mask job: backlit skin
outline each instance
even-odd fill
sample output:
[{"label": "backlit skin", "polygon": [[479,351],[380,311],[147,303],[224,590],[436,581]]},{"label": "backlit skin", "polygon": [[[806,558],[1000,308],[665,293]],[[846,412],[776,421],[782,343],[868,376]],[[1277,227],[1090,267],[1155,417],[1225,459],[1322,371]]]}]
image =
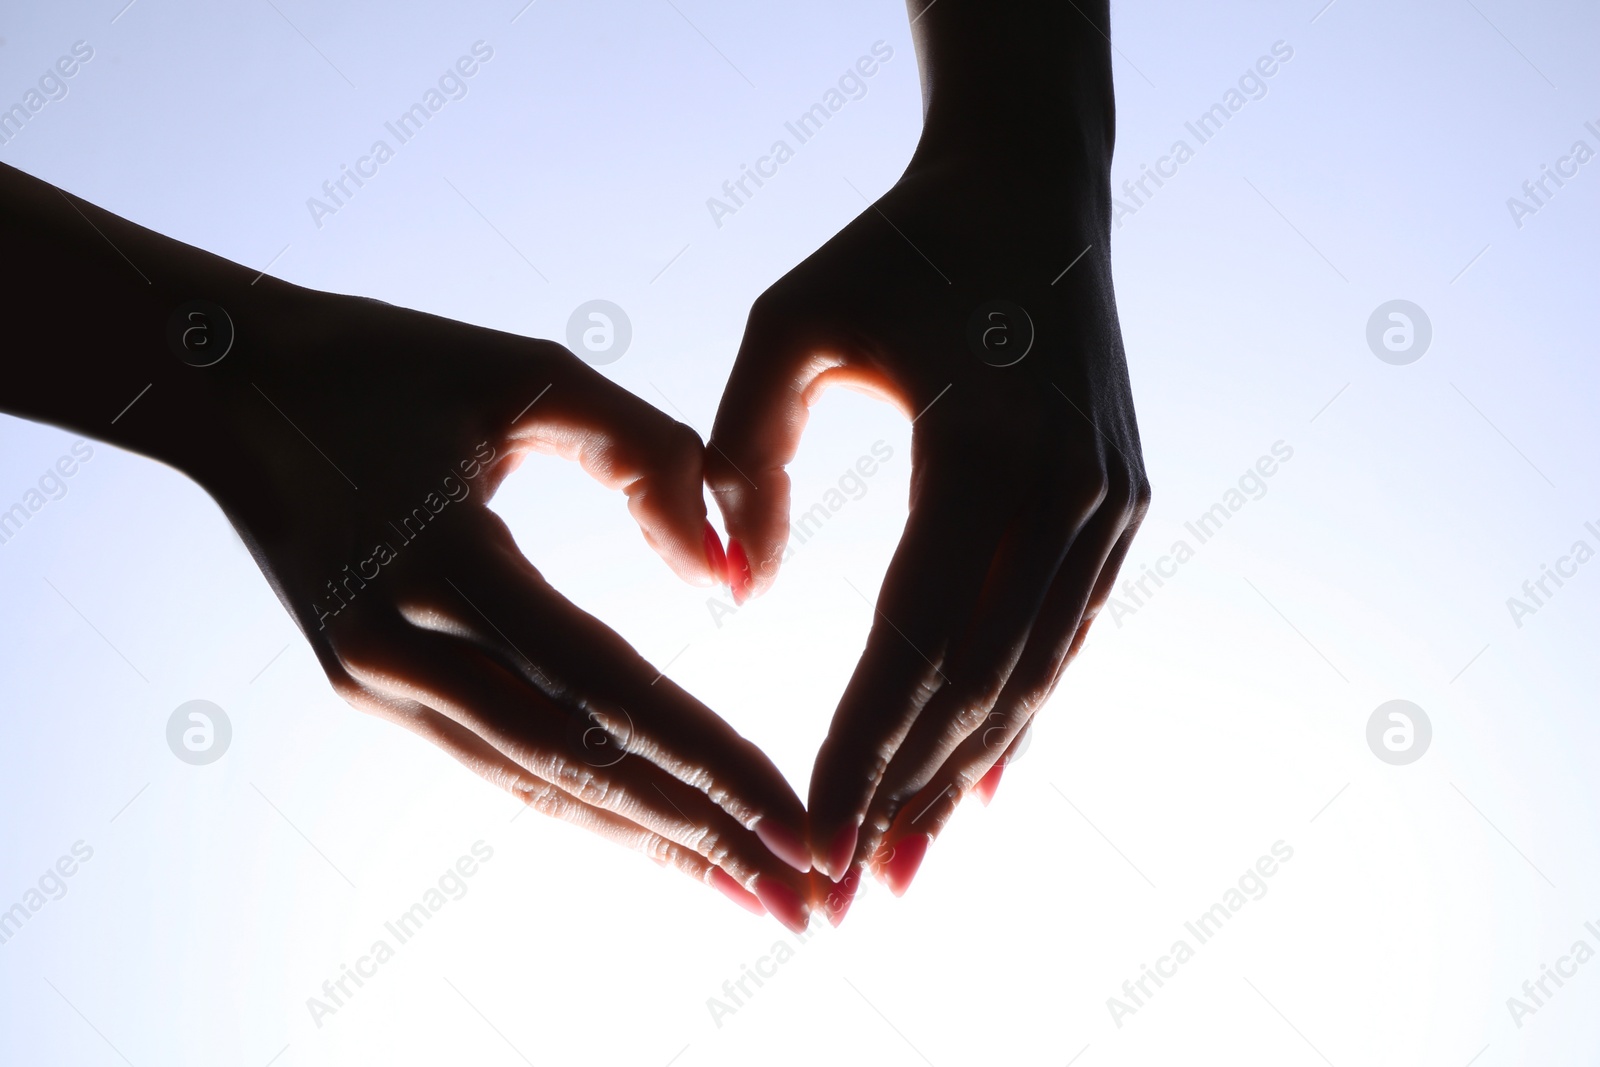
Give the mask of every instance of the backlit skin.
[{"label": "backlit skin", "polygon": [[[868,865],[901,894],[961,798],[976,790],[985,801],[1106,597],[1149,501],[1111,283],[1109,166],[1114,130],[1106,3],[912,1],[909,17],[923,80],[924,136],[897,185],[756,301],[707,448],[693,431],[603,377],[562,347],[362,299],[299,288],[149,231],[0,164],[0,217],[12,262],[12,357],[0,388],[0,410],[135,451],[182,471],[217,501],[307,639],[336,691],[354,706],[405,726],[534,807],[636,849],[800,930],[816,908],[839,922]],[[648,544],[687,582],[728,584],[739,601],[774,583],[788,525],[789,477],[809,406],[832,384],[883,397],[914,419],[910,518],[880,594],[867,647],[818,754],[806,807],[763,753],[545,582],[486,502],[529,451],[563,455],[624,496]],[[187,364],[168,342],[173,311],[198,299],[225,309],[236,334],[228,356],[207,367]],[[1026,312],[1027,355],[1015,361],[980,358],[971,345],[973,316],[995,300]],[[983,337],[1024,337],[1016,317],[981,321]],[[705,519],[708,487],[731,537],[726,550]]]},{"label": "backlit skin", "polygon": [[[816,878],[803,872],[803,806],[769,759],[602,624],[563,599],[519,552],[505,524],[484,505],[530,450],[565,456],[625,498],[647,541],[683,579],[703,586],[724,580],[710,555],[701,475],[702,443],[692,430],[610,382],[559,345],[483,329],[365,299],[304,290],[152,233],[8,167],[0,166],[0,208],[9,254],[23,264],[7,295],[29,314],[14,316],[13,353],[0,388],[0,411],[65,428],[154,458],[186,473],[218,502],[311,645],[336,691],[356,707],[403,725],[542,812],[577,823],[803,927]],[[230,353],[212,367],[189,366],[168,346],[168,320],[175,309],[197,298],[225,308],[237,333]]]},{"label": "backlit skin", "polygon": [[[1150,500],[1110,279],[1110,169],[1114,127],[1107,4],[909,0],[924,96],[924,135],[901,180],[826,244],[765,291],[752,310],[706,453],[707,479],[730,533],[729,558],[750,561],[745,595],[758,595],[775,581],[789,526],[787,465],[797,453],[810,404],[830,385],[844,385],[883,398],[914,419],[910,516],[878,598],[869,640],[815,762],[808,805],[812,861],[836,881],[868,861],[897,893],[905,890],[929,844],[959,804],[1015,746],[1104,603]],[[997,298],[1025,310],[1035,337],[1025,357],[1006,367],[978,357],[967,340],[972,314]],[[857,878],[834,889],[828,912],[837,919]]]}]

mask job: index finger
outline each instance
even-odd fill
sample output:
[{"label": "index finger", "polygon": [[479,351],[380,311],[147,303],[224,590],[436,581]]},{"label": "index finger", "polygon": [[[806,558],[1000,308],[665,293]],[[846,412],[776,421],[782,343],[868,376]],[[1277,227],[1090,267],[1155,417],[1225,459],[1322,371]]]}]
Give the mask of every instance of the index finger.
[{"label": "index finger", "polygon": [[472,568],[460,567],[444,587],[431,591],[418,605],[467,629],[480,647],[529,680],[552,699],[605,734],[595,738],[648,761],[702,793],[759,836],[772,852],[804,872],[811,865],[803,844],[804,808],[770,757],[720,717],[646,661],[623,637],[561,596],[519,552],[502,520],[485,509],[478,520],[484,525],[470,545]]}]

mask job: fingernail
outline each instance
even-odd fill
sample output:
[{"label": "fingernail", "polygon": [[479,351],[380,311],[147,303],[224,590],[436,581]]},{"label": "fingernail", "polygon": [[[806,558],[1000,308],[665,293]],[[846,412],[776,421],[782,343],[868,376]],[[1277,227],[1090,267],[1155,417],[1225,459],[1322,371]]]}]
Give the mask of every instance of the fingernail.
[{"label": "fingernail", "polygon": [[795,891],[781,881],[765,876],[757,876],[753,891],[767,911],[795,933],[804,933],[809,926],[809,910]]},{"label": "fingernail", "polygon": [[748,597],[751,584],[751,571],[749,561],[741,542],[737,539],[730,537],[726,555],[727,579],[729,587],[736,605],[741,605]]},{"label": "fingernail", "polygon": [[725,582],[727,571],[727,558],[720,537],[707,520],[704,525],[703,541],[707,561],[714,578],[719,584]]},{"label": "fingernail", "polygon": [[922,863],[932,839],[930,835],[920,834],[906,838],[895,845],[891,856],[882,868],[883,878],[891,892],[897,897],[903,896]]},{"label": "fingernail", "polygon": [[811,856],[802,838],[789,828],[768,818],[763,817],[757,820],[753,828],[759,839],[773,854],[802,873],[808,873],[812,867]]},{"label": "fingernail", "polygon": [[832,880],[837,883],[850,871],[859,836],[859,823],[851,822],[837,832],[825,858],[826,872]]},{"label": "fingernail", "polygon": [[993,765],[978,782],[974,787],[974,791],[984,806],[988,806],[999,786],[1006,764],[1002,761]]},{"label": "fingernail", "polygon": [[767,915],[767,909],[757,895],[746,890],[721,868],[712,868],[710,883],[731,900],[753,913],[759,915]]},{"label": "fingernail", "polygon": [[861,867],[854,867],[837,884],[834,890],[830,892],[826,900],[828,921],[835,928],[839,927],[852,904],[860,885],[862,871]]}]

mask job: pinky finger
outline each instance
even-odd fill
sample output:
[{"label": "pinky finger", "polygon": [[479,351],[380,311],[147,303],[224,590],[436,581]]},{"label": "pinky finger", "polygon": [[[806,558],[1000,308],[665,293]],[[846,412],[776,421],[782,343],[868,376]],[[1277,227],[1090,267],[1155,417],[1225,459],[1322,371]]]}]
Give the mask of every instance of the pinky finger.
[{"label": "pinky finger", "polygon": [[[868,862],[896,896],[903,895],[932,843],[954,815],[961,802],[969,792],[976,794],[986,807],[991,801],[1005,767],[1019,757],[1031,742],[1032,726],[1031,721],[1010,742],[1001,756],[974,778],[971,773],[964,777],[971,784],[963,788],[951,771],[964,752],[954,753],[932,782],[906,804]],[[855,867],[834,887],[825,900],[825,914],[836,928],[842,921],[858,890],[862,867]]]},{"label": "pinky finger", "polygon": [[1021,748],[1027,733],[1027,729],[1017,735],[999,758],[982,744],[981,734],[970,736],[925,787],[902,807],[869,862],[876,874],[897,897],[904,895],[933,842],[948,824],[965,798],[975,793],[986,806],[992,797],[1008,760]]},{"label": "pinky finger", "polygon": [[582,801],[509,759],[486,740],[451,718],[419,702],[370,698],[358,702],[368,711],[403,726],[445,752],[480,777],[506,791],[537,812],[581,828],[621,846],[644,854],[660,866],[669,867],[717,890],[755,915],[769,914],[758,897],[729,874],[702,855],[620,815]]},{"label": "pinky finger", "polygon": [[1035,713],[1046,703],[1065,669],[1081,647],[1094,618],[1107,602],[1115,579],[1138,527],[1137,522],[1124,524],[1108,513],[1107,521],[1118,523],[1095,548],[1096,537],[1080,537],[1078,567],[1071,554],[1056,578],[1027,646],[989,716],[989,725],[967,736],[923,789],[902,806],[878,847],[871,852],[870,865],[896,896],[904,895],[932,843],[969,793],[976,793],[986,806],[992,798],[1007,764],[1025,748]]}]

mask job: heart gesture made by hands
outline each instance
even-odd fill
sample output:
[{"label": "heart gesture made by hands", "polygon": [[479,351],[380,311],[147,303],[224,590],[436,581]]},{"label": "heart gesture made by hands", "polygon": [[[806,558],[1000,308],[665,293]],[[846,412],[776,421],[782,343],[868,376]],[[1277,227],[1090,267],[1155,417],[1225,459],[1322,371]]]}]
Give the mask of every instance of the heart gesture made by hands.
[{"label": "heart gesture made by hands", "polygon": [[[217,500],[314,649],[335,690],[353,705],[408,727],[529,805],[647,854],[798,930],[819,910],[837,925],[869,869],[902,894],[933,840],[968,793],[987,797],[1105,601],[1150,500],[1110,277],[1111,76],[1104,3],[1077,8],[942,0],[913,23],[926,97],[924,136],[900,181],[754,302],[709,440],[604,377],[563,347],[371,301],[302,289],[157,235],[10,168],[0,167],[5,229],[42,281],[20,283],[40,322],[77,321],[82,292],[93,292],[97,314],[73,335],[93,373],[65,392],[48,362],[21,366],[5,390],[3,410],[93,435],[176,466]],[[621,490],[649,546],[686,582],[728,585],[740,603],[775,583],[789,533],[789,475],[812,404],[832,384],[872,393],[913,419],[910,515],[878,596],[867,645],[821,741],[804,804],[763,752],[553,588],[524,557],[487,500],[530,450],[573,459],[604,485]],[[235,336],[225,359],[177,361],[168,347],[169,319],[196,301],[225,312]],[[106,429],[105,417],[148,381],[148,395]],[[727,531],[726,547],[708,520],[707,489]],[[994,165],[999,146],[1022,147],[1025,161]],[[49,281],[72,277],[76,295]]]}]

